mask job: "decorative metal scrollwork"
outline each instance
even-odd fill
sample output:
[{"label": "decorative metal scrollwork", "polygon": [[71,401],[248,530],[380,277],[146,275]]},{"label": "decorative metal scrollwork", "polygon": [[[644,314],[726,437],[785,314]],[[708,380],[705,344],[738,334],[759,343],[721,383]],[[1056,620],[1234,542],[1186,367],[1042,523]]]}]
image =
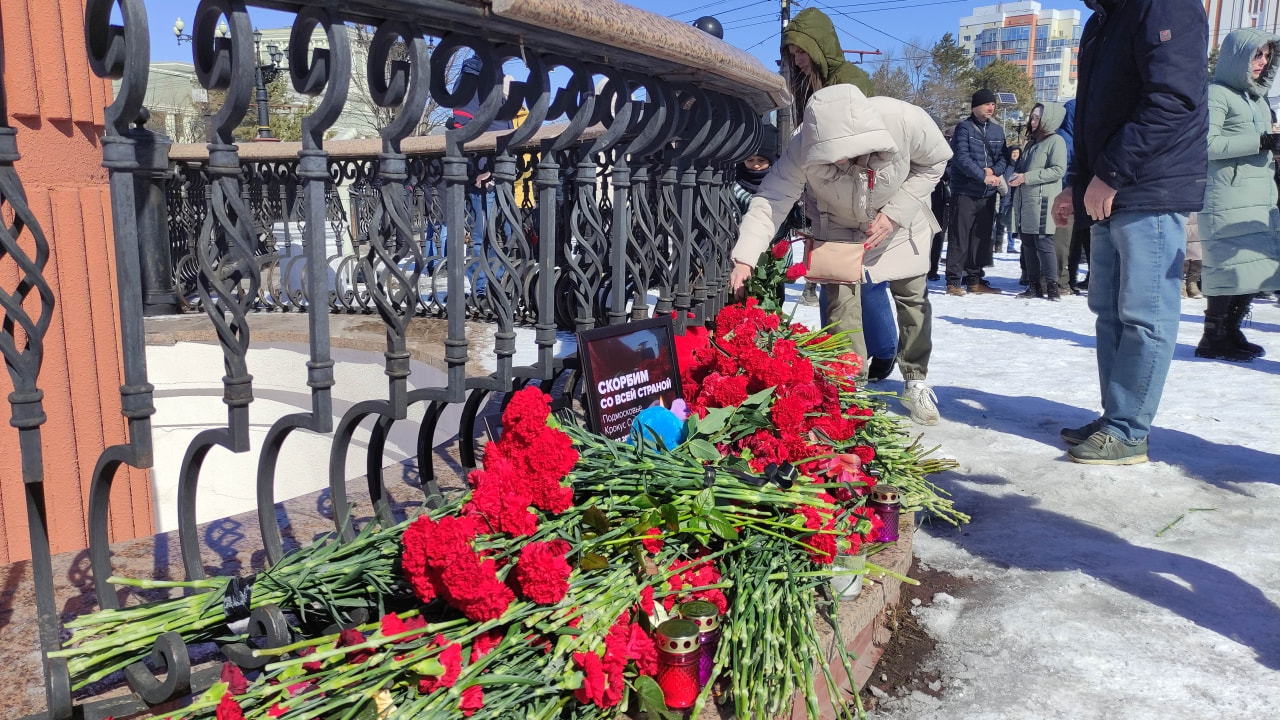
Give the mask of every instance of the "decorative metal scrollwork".
[{"label": "decorative metal scrollwork", "polygon": [[[362,420],[372,415],[380,417],[376,429],[407,416],[410,356],[406,346],[406,331],[419,303],[419,282],[424,264],[423,250],[412,228],[408,207],[408,175],[405,155],[401,151],[401,141],[418,125],[430,91],[427,45],[421,34],[401,22],[385,21],[379,24],[368,52],[368,83],[373,99],[380,107],[399,107],[396,119],[382,130],[382,147],[377,168],[377,184],[382,188],[371,220],[369,249],[358,266],[387,330],[386,373],[389,379],[389,399],[359,402],[344,415],[335,431],[330,454],[330,490],[335,522],[343,540],[354,538],[346,495],[346,460],[355,429]],[[367,478],[378,519],[389,524],[394,522],[382,483],[381,462],[381,440],[371,442],[365,464],[379,469]],[[390,62],[390,53],[396,42],[403,42],[409,59]],[[455,308],[451,297],[450,311],[461,313],[461,306]],[[390,78],[385,72],[390,63]]]},{"label": "decorative metal scrollwork", "polygon": [[[247,112],[253,81],[252,25],[241,0],[202,0],[195,15],[192,45],[197,79],[206,90],[224,90],[226,99],[210,123],[208,143],[210,187],[205,218],[198,235],[194,254],[199,271],[196,291],[220,341],[227,375],[223,377],[224,401],[228,407],[228,426],[199,433],[185,452],[179,476],[179,532],[187,578],[204,578],[197,528],[196,493],[201,468],[208,453],[218,445],[238,454],[249,450],[249,405],[252,401],[252,377],[248,372],[246,358],[250,341],[248,317],[258,299],[260,281],[252,212],[241,193],[241,165],[231,133]],[[215,38],[214,27],[223,16],[230,27],[230,37]]]},{"label": "decorative metal scrollwork", "polygon": [[[284,442],[293,430],[302,429],[325,434],[333,429],[331,389],[335,382],[330,347],[328,304],[310,300],[328,296],[326,239],[326,192],[329,181],[328,154],[323,148],[323,134],[336,121],[346,102],[351,73],[348,33],[339,16],[334,11],[311,7],[300,11],[292,27],[290,45],[290,74],[295,91],[309,95],[325,94],[312,114],[302,121],[303,146],[296,176],[304,183],[302,194],[305,207],[303,284],[306,288],[310,357],[307,367],[307,385],[311,388],[312,412],[286,415],[272,425],[264,440],[258,467],[257,485],[258,515],[264,546],[269,562],[278,562],[285,552],[274,508],[274,487],[277,462]],[[328,47],[314,49],[309,59],[307,53],[310,38],[317,26],[325,32]]]}]

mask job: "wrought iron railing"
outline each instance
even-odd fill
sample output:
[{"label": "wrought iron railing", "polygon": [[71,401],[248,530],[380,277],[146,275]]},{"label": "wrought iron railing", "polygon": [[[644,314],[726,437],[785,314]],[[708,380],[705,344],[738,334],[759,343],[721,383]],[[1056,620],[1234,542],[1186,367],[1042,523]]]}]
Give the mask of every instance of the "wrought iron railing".
[{"label": "wrought iron railing", "polygon": [[[744,54],[683,25],[612,2],[572,3],[576,26],[555,0],[438,0],[309,2],[264,0],[252,4],[296,14],[288,58],[293,88],[316,99],[294,157],[256,160],[233,142],[232,133],[253,101],[253,31],[243,0],[201,0],[195,14],[192,45],[197,78],[205,89],[225,91],[226,101],[210,120],[204,155],[166,163],[166,144],[141,127],[149,62],[147,17],[142,0],[87,0],[85,25],[90,64],[97,76],[120,80],[118,95],[106,112],[103,154],[110,181],[124,375],[121,397],[129,440],[102,453],[91,479],[88,517],[91,567],[99,607],[119,607],[108,536],[108,501],[113,480],[123,467],[151,467],[153,400],[145,365],[144,313],[176,304],[208,314],[224,356],[226,424],[200,433],[187,448],[179,478],[179,536],[183,569],[190,580],[205,576],[195,514],[203,459],[215,448],[248,453],[253,382],[246,365],[255,313],[268,310],[305,313],[311,346],[306,373],[312,409],[282,418],[271,427],[258,453],[258,513],[267,564],[278,562],[285,550],[274,511],[277,459],[292,432],[331,433],[330,490],[336,531],[350,538],[344,467],[360,420],[377,418],[366,451],[370,491],[379,517],[392,520],[379,466],[387,431],[417,403],[428,407],[421,434],[430,438],[444,405],[463,404],[463,423],[473,422],[486,396],[528,383],[549,387],[573,362],[554,355],[557,326],[579,330],[672,312],[679,330],[714,315],[725,299],[729,248],[739,220],[729,194],[733,164],[756,147],[760,114],[788,100],[781,82]],[[44,501],[40,367],[55,296],[44,276],[50,248],[25,200],[17,169],[17,131],[0,126],[0,258],[19,268],[17,284],[0,288],[0,348],[15,389],[8,401],[21,444],[48,718],[89,716],[139,713],[202,689],[210,674],[194,672],[188,647],[172,633],[157,640],[150,667],[139,660],[122,673],[132,695],[107,701],[74,698],[66,662],[46,655],[60,646]],[[377,313],[386,328],[388,395],[357,403],[334,424],[329,319],[332,311]],[[323,138],[344,106],[352,73],[367,73],[374,101],[398,114],[381,132],[379,152],[363,158],[332,157]],[[415,321],[445,324],[445,383],[410,390],[406,329]],[[469,125],[446,133],[438,151],[405,152],[429,97],[449,109],[478,95],[481,105]],[[475,203],[475,143],[494,119],[511,120],[522,106],[528,119],[481,151],[492,169],[492,203]],[[483,317],[496,326],[492,374],[468,378],[467,316]],[[366,68],[354,68],[344,22],[376,26]],[[459,52],[481,60],[481,73],[447,87],[443,68]],[[517,323],[533,325],[537,358],[527,366],[514,363]],[[503,94],[500,67],[519,59],[528,75]],[[232,662],[252,663],[241,643],[221,648]],[[308,47],[316,28],[327,35],[327,50]],[[552,88],[550,70],[568,72],[564,88]],[[462,464],[475,465],[464,428]],[[468,204],[486,206],[483,217],[468,218]],[[483,219],[483,234],[474,248],[468,239]],[[222,20],[230,27],[230,38],[214,37]],[[266,643],[282,641],[259,624]],[[429,58],[426,36],[439,38]],[[0,122],[8,121],[0,91]]]}]

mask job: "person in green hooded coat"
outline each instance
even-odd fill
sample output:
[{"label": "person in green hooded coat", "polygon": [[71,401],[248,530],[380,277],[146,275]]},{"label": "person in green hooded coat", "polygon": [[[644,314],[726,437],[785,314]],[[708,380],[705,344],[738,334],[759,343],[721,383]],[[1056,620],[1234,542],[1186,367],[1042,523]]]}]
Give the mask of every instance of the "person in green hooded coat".
[{"label": "person in green hooded coat", "polygon": [[1058,263],[1054,242],[1056,227],[1049,210],[1052,200],[1060,191],[1067,168],[1067,150],[1065,140],[1057,134],[1067,114],[1064,105],[1049,102],[1034,105],[1027,126],[1027,133],[1030,143],[1015,165],[1015,174],[1009,184],[1014,190],[1015,228],[1023,238],[1023,256],[1026,260],[1027,290],[1017,297],[1059,299]]},{"label": "person in green hooded coat", "polygon": [[1203,252],[1202,293],[1208,297],[1203,336],[1195,351],[1196,356],[1244,363],[1264,354],[1263,347],[1247,341],[1240,328],[1255,293],[1280,290],[1280,212],[1278,208],[1274,153],[1280,145],[1280,133],[1273,132],[1274,119],[1266,99],[1280,61],[1280,36],[1247,28],[1232,31],[1222,43],[1213,81],[1209,88],[1208,179],[1204,210],[1197,217]]}]

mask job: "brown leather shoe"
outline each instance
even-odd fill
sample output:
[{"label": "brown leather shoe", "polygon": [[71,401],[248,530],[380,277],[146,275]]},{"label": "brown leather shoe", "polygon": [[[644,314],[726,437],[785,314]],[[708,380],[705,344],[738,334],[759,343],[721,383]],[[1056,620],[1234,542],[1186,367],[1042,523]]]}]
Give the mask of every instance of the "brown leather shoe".
[{"label": "brown leather shoe", "polygon": [[980,283],[976,283],[967,286],[967,291],[972,294],[1003,294],[1000,290]]},{"label": "brown leather shoe", "polygon": [[946,292],[948,295],[959,296],[964,296],[968,294],[965,289],[958,285],[948,285]]}]

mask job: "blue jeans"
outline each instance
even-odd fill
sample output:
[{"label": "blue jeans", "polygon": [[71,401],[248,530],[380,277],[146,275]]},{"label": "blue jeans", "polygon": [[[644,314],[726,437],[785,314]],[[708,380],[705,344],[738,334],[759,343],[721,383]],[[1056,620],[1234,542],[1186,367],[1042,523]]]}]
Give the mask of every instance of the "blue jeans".
[{"label": "blue jeans", "polygon": [[1159,214],[1136,211],[1116,212],[1108,221],[1093,225],[1088,305],[1096,315],[1096,348],[1103,413],[1104,431],[1126,441],[1137,442],[1146,439],[1159,403],[1175,349],[1181,313],[1182,266],[1185,254],[1187,216],[1179,214]]},{"label": "blue jeans", "polygon": [[[893,314],[892,303],[888,290],[888,281],[877,283],[865,282],[858,287],[858,291],[861,295],[861,314],[863,339],[866,345],[866,352],[869,357],[886,359],[893,358],[897,352],[898,328]],[[824,284],[819,298],[820,320],[824,327],[831,324],[829,301]]]},{"label": "blue jeans", "polygon": [[[491,271],[501,277],[502,269],[485,251],[484,242],[487,226],[487,216],[490,207],[496,204],[494,189],[481,190],[469,187],[466,193],[466,207],[464,222],[468,221],[471,228],[472,248],[472,263],[468,265],[464,273],[471,287],[471,293],[484,294],[487,287],[487,276],[482,263],[487,260],[491,265]],[[436,255],[446,256],[448,229],[442,225],[438,243],[435,238],[432,225],[427,225],[424,254],[429,258]]]}]

